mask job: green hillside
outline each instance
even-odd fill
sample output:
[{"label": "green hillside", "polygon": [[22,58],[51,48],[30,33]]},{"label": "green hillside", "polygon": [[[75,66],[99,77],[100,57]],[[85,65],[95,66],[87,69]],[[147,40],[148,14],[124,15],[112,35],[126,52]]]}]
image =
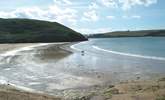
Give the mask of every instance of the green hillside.
[{"label": "green hillside", "polygon": [[111,32],[105,33],[93,34],[87,37],[92,38],[103,38],[118,37],[137,37],[152,36],[165,36],[165,30],[142,30],[138,31],[121,31]]},{"label": "green hillside", "polygon": [[87,40],[84,36],[77,32],[60,24],[56,22],[51,22],[38,20],[28,19],[0,19],[0,43],[28,43],[47,42],[65,42],[82,41]]}]

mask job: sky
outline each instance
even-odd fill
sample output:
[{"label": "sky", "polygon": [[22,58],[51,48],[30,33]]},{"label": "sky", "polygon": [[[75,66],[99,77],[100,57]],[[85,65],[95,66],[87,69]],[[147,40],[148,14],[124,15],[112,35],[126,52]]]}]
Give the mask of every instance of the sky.
[{"label": "sky", "polygon": [[100,33],[108,32],[112,31],[131,30],[136,30],[157,29],[165,29],[165,0],[0,0],[0,18],[28,18],[32,19],[45,20],[53,22],[58,22],[79,32],[83,34]]}]

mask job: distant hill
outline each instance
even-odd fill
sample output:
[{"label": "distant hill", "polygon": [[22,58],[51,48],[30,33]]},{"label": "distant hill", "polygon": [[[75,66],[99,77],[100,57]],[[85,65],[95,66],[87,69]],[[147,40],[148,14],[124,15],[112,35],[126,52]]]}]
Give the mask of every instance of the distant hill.
[{"label": "distant hill", "polygon": [[87,37],[92,38],[103,38],[118,37],[136,37],[151,36],[165,36],[165,30],[142,30],[138,31],[121,31],[111,32],[105,33],[93,34]]},{"label": "distant hill", "polygon": [[87,40],[84,36],[77,32],[60,24],[56,22],[51,22],[38,20],[28,19],[4,19],[0,18],[0,43],[26,43],[47,42],[45,43],[52,42],[65,42],[82,41]]}]

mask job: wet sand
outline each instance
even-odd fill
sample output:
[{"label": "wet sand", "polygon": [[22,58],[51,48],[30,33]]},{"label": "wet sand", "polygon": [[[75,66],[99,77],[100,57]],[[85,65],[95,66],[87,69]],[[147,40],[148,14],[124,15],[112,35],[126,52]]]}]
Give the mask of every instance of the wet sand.
[{"label": "wet sand", "polygon": [[[43,93],[32,91],[30,89],[28,90],[23,89],[16,86],[14,86],[9,83],[5,82],[1,82],[0,85],[0,100],[61,100],[61,98],[53,96]],[[0,44],[0,54],[6,53],[6,52],[21,48],[29,46],[37,45],[33,43],[27,43],[25,44]]]},{"label": "wet sand", "polygon": [[22,44],[24,43],[20,44],[22,43],[18,44],[0,44],[0,54],[5,52],[11,50],[19,48],[28,46],[33,45],[35,44],[30,43]]}]

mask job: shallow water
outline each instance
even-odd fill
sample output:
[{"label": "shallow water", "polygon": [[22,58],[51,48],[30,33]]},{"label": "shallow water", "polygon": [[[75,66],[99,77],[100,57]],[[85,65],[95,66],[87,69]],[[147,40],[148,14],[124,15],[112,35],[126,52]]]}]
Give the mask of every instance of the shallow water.
[{"label": "shallow water", "polygon": [[[81,43],[73,46],[71,47],[77,50],[83,50],[87,53],[92,55],[96,55],[93,57],[96,57],[94,62],[93,63],[91,59],[91,64],[94,64],[95,68],[97,67],[101,70],[105,70],[105,71],[109,70],[113,72],[117,70],[117,72],[124,72],[128,74],[133,75],[132,72],[135,73],[140,74],[138,75],[145,74],[158,73],[158,74],[162,73],[163,75],[165,72],[165,37],[141,37],[137,38],[131,37],[129,38],[114,38],[96,39],[92,39],[88,42]],[[103,66],[101,67],[99,67],[99,66]]]},{"label": "shallow water", "polygon": [[[89,86],[97,84],[102,84],[107,82],[110,83],[119,82],[124,80],[135,79],[138,77],[141,77],[141,79],[145,79],[154,77],[159,75],[164,77],[165,71],[165,61],[161,58],[164,58],[164,54],[163,50],[165,49],[163,44],[165,43],[165,38],[153,38],[155,39],[149,38],[113,38],[109,39],[92,39],[89,41],[84,42],[71,46],[74,52],[75,53],[71,53],[64,50],[59,50],[55,44],[42,44],[36,47],[27,47],[20,50],[14,51],[14,54],[8,51],[7,56],[1,56],[0,61],[1,59],[0,66],[0,82],[6,83],[4,81],[14,84],[18,85],[23,86],[37,90],[47,92],[52,92],[57,90],[80,87]],[[112,52],[106,52],[108,51],[114,51]],[[142,56],[136,56],[140,54]],[[144,52],[141,51],[144,50]]]}]

